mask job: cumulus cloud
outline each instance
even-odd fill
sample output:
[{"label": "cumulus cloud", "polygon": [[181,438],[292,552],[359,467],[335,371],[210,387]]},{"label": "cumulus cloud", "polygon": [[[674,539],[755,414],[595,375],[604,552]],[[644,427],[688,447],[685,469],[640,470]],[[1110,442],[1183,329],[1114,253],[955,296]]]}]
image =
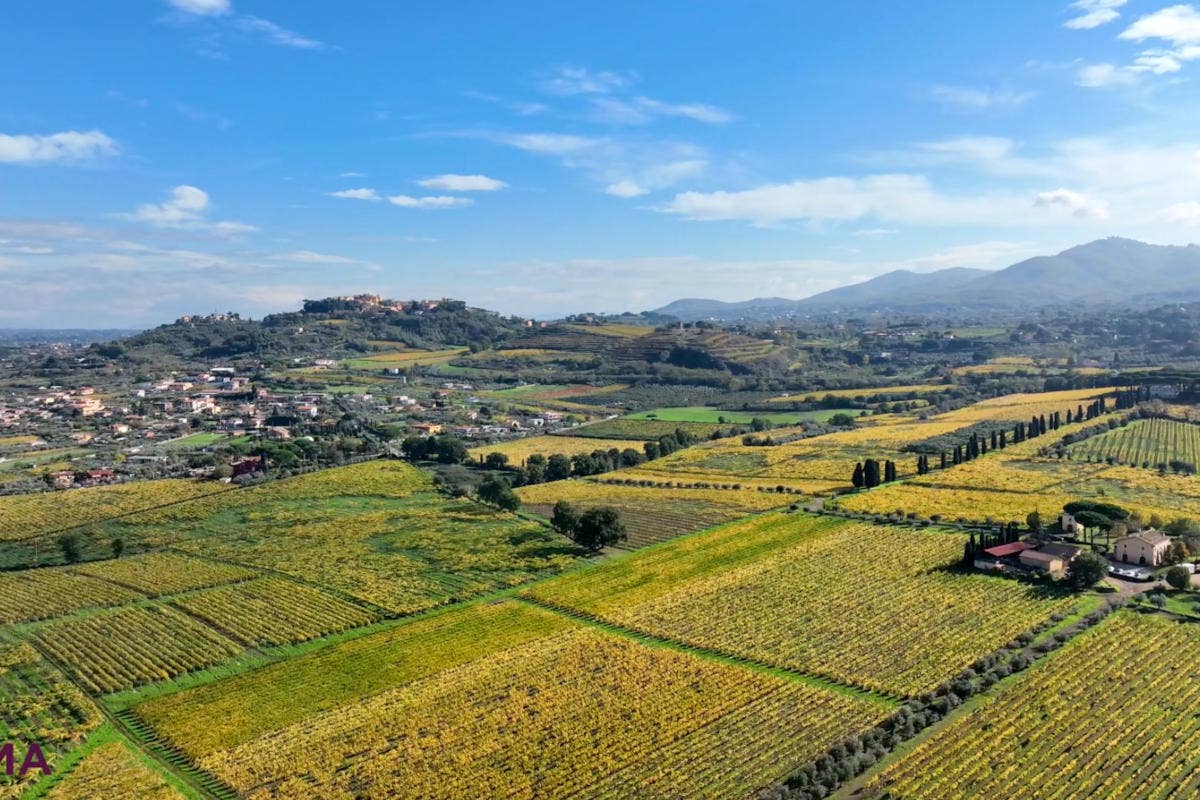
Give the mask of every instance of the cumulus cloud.
[{"label": "cumulus cloud", "polygon": [[205,16],[218,16],[227,14],[232,11],[231,3],[227,0],[168,0],[169,4],[179,10],[188,13]]},{"label": "cumulus cloud", "polygon": [[485,192],[496,191],[507,187],[508,183],[480,174],[443,174],[418,180],[417,184],[426,188],[455,192]]},{"label": "cumulus cloud", "polygon": [[1074,216],[1084,218],[1107,219],[1109,212],[1108,202],[1100,200],[1095,200],[1087,195],[1063,188],[1050,191],[1042,192],[1035,196],[1034,206],[1044,208],[1059,208],[1067,210]]},{"label": "cumulus cloud", "polygon": [[1140,18],[1119,35],[1120,39],[1140,42],[1150,39],[1159,39],[1168,41],[1177,46],[1200,44],[1200,11],[1188,4],[1180,4],[1165,8]]},{"label": "cumulus cloud", "polygon": [[1128,0],[1077,0],[1068,7],[1073,11],[1078,13],[1063,25],[1069,29],[1082,30],[1090,30],[1109,23],[1119,18],[1120,14],[1117,10],[1126,4]]},{"label": "cumulus cloud", "polygon": [[372,201],[378,201],[383,199],[381,195],[373,188],[361,187],[330,192],[328,196],[339,198]]},{"label": "cumulus cloud", "polygon": [[444,209],[464,207],[473,205],[473,199],[448,196],[427,196],[417,197],[406,195],[387,196],[388,203],[405,208],[428,209]]},{"label": "cumulus cloud", "polygon": [[0,134],[0,163],[30,164],[73,163],[88,161],[117,154],[119,150],[117,143],[99,130],[81,132],[73,130],[43,135],[12,135]]},{"label": "cumulus cloud", "polygon": [[255,226],[233,221],[209,221],[207,216],[211,203],[208,193],[192,185],[180,185],[173,188],[168,199],[158,204],[142,204],[134,212],[118,215],[123,218],[163,228],[202,230],[221,236],[237,236],[256,231]]}]

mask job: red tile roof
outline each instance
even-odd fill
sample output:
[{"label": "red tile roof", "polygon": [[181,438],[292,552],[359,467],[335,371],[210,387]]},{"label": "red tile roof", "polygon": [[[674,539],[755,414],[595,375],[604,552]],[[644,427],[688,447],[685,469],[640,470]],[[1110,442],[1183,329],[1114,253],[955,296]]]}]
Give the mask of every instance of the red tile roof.
[{"label": "red tile roof", "polygon": [[998,558],[1016,554],[1036,547],[1036,544],[1028,542],[1018,541],[985,549],[984,551],[987,555]]}]

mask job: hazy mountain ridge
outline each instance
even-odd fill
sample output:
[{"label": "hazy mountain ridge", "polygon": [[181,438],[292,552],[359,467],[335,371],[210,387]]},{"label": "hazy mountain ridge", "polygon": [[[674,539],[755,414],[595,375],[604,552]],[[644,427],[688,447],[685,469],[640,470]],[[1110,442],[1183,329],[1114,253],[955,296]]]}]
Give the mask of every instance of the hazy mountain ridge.
[{"label": "hazy mountain ridge", "polygon": [[654,311],[684,319],[763,319],[835,311],[895,310],[916,312],[1000,308],[1037,308],[1064,305],[1149,305],[1166,301],[1200,299],[1200,245],[1164,246],[1113,237],[1073,247],[1056,255],[1035,257],[996,271],[957,267],[923,274],[901,268],[858,284],[841,287],[799,300],[767,298],[730,303],[705,299],[678,300]]}]

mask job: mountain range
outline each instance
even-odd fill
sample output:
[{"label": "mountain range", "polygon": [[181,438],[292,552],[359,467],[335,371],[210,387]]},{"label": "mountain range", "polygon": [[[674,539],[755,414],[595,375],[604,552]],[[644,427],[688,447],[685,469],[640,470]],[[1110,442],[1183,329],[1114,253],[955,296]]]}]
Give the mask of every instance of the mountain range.
[{"label": "mountain range", "polygon": [[1071,306],[1148,306],[1170,301],[1200,300],[1200,245],[1160,246],[1122,238],[1112,237],[1073,247],[1058,254],[1032,258],[999,270],[953,268],[925,273],[899,269],[861,283],[841,287],[802,299],[762,298],[736,302],[702,299],[680,299],[654,311],[684,320],[763,320],[824,313],[881,311],[930,312]]}]

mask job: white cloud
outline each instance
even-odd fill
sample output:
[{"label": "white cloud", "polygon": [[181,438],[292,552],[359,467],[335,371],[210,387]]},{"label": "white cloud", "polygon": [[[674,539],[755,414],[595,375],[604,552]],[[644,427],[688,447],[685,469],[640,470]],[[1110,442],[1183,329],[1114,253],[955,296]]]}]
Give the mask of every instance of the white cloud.
[{"label": "white cloud", "polygon": [[1128,69],[1116,66],[1110,63],[1099,63],[1095,64],[1087,64],[1081,67],[1078,73],[1077,82],[1079,86],[1090,88],[1106,88],[1131,85],[1137,82],[1137,75]]},{"label": "white cloud", "polygon": [[722,124],[731,120],[732,116],[728,111],[708,104],[696,103],[673,104],[642,96],[628,101],[612,97],[599,97],[592,100],[592,119],[606,123],[625,125],[644,125],[663,117],[685,118],[710,124]]},{"label": "white cloud", "polygon": [[1150,39],[1160,39],[1168,41],[1177,46],[1200,44],[1200,13],[1192,5],[1181,4],[1168,7],[1140,18],[1119,35],[1120,39],[1140,42]]},{"label": "white cloud", "polygon": [[304,250],[299,250],[286,253],[276,254],[268,257],[274,260],[313,264],[337,264],[348,265],[361,263],[360,260],[331,254],[326,254]]},{"label": "white cloud", "polygon": [[367,173],[355,172],[344,172],[340,173],[339,177],[346,178],[363,178],[367,177]]},{"label": "white cloud", "polygon": [[330,192],[329,196],[338,198],[363,200],[370,201],[378,201],[384,199],[375,189],[363,187]]},{"label": "white cloud", "polygon": [[1109,206],[1106,201],[1096,200],[1082,193],[1062,188],[1054,190],[1042,192],[1035,196],[1034,206],[1044,208],[1061,208],[1070,212],[1073,216],[1084,218],[1106,219],[1109,214]]},{"label": "white cloud", "polygon": [[185,12],[198,15],[212,16],[228,14],[233,10],[229,0],[167,0],[174,7]]},{"label": "white cloud", "polygon": [[918,257],[907,262],[910,266],[920,269],[942,269],[954,267],[968,267],[983,268],[1010,265],[1025,258],[1031,257],[1044,251],[1028,243],[993,240],[948,247],[929,255]]},{"label": "white cloud", "polygon": [[98,129],[86,132],[68,131],[44,135],[10,135],[0,134],[0,163],[37,164],[83,162],[117,154],[119,150],[117,143]]},{"label": "white cloud", "polygon": [[1200,202],[1194,201],[1188,201],[1175,204],[1159,212],[1158,216],[1161,221],[1172,224],[1193,227],[1200,227]]},{"label": "white cloud", "polygon": [[446,196],[430,196],[416,197],[405,195],[387,196],[387,201],[394,205],[406,208],[429,209],[443,209],[464,207],[472,205],[474,201],[469,198],[465,198]]},{"label": "white cloud", "polygon": [[1009,157],[1017,145],[1012,139],[1000,137],[976,136],[974,137],[961,137],[938,141],[921,143],[918,147],[925,152],[954,161],[975,161],[980,162],[997,161]]},{"label": "white cloud", "polygon": [[627,81],[623,76],[613,72],[592,72],[584,68],[567,66],[561,68],[555,76],[542,82],[542,88],[553,94],[567,96],[585,94],[605,94],[625,85]]},{"label": "white cloud", "polygon": [[221,236],[237,236],[256,231],[255,226],[233,221],[209,221],[206,216],[211,204],[208,193],[192,185],[180,185],[173,188],[168,199],[160,204],[142,204],[134,212],[118,215],[123,218],[163,228],[202,230]]},{"label": "white cloud", "polygon": [[1008,90],[991,90],[942,85],[933,87],[930,91],[931,97],[945,105],[965,110],[984,110],[998,108],[1015,108],[1023,105],[1036,96],[1034,92],[1020,92]]},{"label": "white cloud", "polygon": [[678,194],[658,210],[696,220],[745,220],[757,225],[770,225],[788,221],[841,222],[870,218],[919,224],[951,224],[957,222],[997,221],[1011,216],[1014,199],[1000,196],[949,196],[936,192],[926,176],[907,174],[883,174],[860,177],[830,177],[766,185],[742,191],[686,192]]},{"label": "white cloud", "polygon": [[318,50],[323,49],[327,46],[322,42],[302,35],[282,27],[268,20],[252,16],[237,17],[233,24],[241,31],[261,35],[269,42],[281,46],[310,50]]},{"label": "white cloud", "polygon": [[568,134],[548,133],[530,133],[528,134],[502,134],[496,137],[498,141],[524,151],[542,154],[561,155],[576,153],[593,148],[604,143],[603,139]]},{"label": "white cloud", "polygon": [[887,237],[896,234],[898,230],[887,228],[872,228],[868,229],[860,229],[853,232],[853,235],[860,238],[875,239]]},{"label": "white cloud", "polygon": [[476,191],[485,192],[496,191],[507,187],[508,183],[480,174],[443,174],[419,180],[417,184],[426,188],[455,192],[467,192]]},{"label": "white cloud", "polygon": [[630,198],[640,196],[649,193],[649,189],[643,187],[633,180],[625,179],[611,184],[606,187],[604,191],[608,194],[618,197],[625,198]]},{"label": "white cloud", "polygon": [[1090,30],[1109,23],[1120,17],[1120,13],[1116,10],[1124,6],[1128,0],[1077,0],[1069,5],[1073,11],[1080,12],[1078,16],[1073,17],[1063,25],[1069,29],[1082,30]]}]

